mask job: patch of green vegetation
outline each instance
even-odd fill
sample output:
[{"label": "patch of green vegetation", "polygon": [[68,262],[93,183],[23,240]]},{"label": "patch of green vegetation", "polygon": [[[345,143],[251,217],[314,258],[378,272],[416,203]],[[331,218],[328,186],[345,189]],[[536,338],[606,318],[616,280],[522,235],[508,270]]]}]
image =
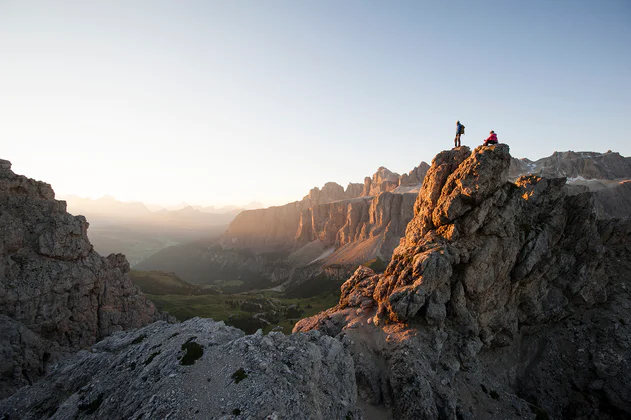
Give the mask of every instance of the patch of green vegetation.
[{"label": "patch of green vegetation", "polygon": [[378,257],[374,259],[361,264],[362,265],[373,270],[376,273],[383,273],[386,269],[388,265],[387,263],[382,260]]},{"label": "patch of green vegetation", "polygon": [[234,409],[232,413],[234,415],[239,415],[241,414],[241,410],[237,408],[238,409]]},{"label": "patch of green vegetation", "polygon": [[196,337],[192,337],[192,338],[181,346],[181,349],[186,352],[180,361],[180,365],[193,365],[203,354],[203,346],[191,340]]},{"label": "patch of green vegetation", "polygon": [[243,368],[239,368],[238,370],[233,373],[231,377],[235,382],[237,384],[248,376],[246,372]]},{"label": "patch of green vegetation", "polygon": [[145,367],[146,366],[153,361],[154,358],[161,353],[161,351],[157,351],[157,352],[152,353],[149,357],[144,363]]},{"label": "patch of green vegetation", "polygon": [[92,414],[96,412],[100,406],[103,401],[103,399],[104,395],[102,393],[98,395],[96,399],[86,404],[80,404],[78,405],[78,409],[85,412],[87,414]]},{"label": "patch of green vegetation", "polygon": [[132,341],[132,344],[138,344],[142,342],[143,340],[147,338],[147,336],[146,334],[142,334]]},{"label": "patch of green vegetation", "polygon": [[[282,332],[291,333],[297,319],[314,315],[337,304],[339,300],[340,292],[339,287],[340,283],[327,280],[335,286],[331,291],[307,297],[291,297],[275,292],[256,293],[256,294],[186,296],[182,295],[148,295],[149,299],[155,303],[159,310],[168,312],[182,322],[196,316],[213,319],[217,321],[223,321],[227,324],[251,333],[260,328],[266,333],[278,326],[282,327]],[[294,304],[302,311],[301,316],[295,313],[287,314],[287,308]],[[245,308],[252,309],[251,304],[262,305],[262,309],[252,312],[243,309]]]}]

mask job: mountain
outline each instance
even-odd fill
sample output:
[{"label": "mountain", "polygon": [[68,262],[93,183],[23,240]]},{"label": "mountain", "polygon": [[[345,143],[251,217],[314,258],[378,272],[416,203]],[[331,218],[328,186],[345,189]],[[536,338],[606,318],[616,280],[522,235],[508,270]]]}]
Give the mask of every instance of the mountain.
[{"label": "mountain", "polygon": [[[300,201],[281,206],[242,212],[237,216],[221,239],[222,248],[213,247],[211,252],[199,247],[184,257],[186,264],[176,261],[183,252],[173,247],[141,263],[141,268],[174,271],[191,282],[199,282],[201,278],[221,278],[228,272],[237,273],[248,271],[246,276],[238,274],[240,280],[259,278],[258,285],[267,284],[280,290],[297,285],[320,275],[339,280],[348,277],[359,265],[374,261],[389,261],[414,213],[414,202],[429,166],[424,162],[402,177],[381,166],[372,177],[366,177],[364,184],[352,183],[345,189],[336,183],[328,183],[321,188],[314,188]],[[511,180],[530,173],[554,177],[570,175],[564,187],[568,194],[579,194],[587,190],[595,193],[598,218],[623,217],[628,215],[631,202],[631,174],[630,159],[613,152],[556,152],[551,156],[534,161],[511,158],[508,176]],[[270,253],[285,256],[259,264],[230,257],[231,253],[239,249],[252,251],[254,255]],[[208,261],[215,261],[224,273],[215,275]]]},{"label": "mountain", "polygon": [[[424,174],[429,166],[423,162],[403,177],[382,167],[371,177],[366,177],[365,184],[349,183],[346,189],[333,182],[326,183],[322,188],[315,187],[300,201],[281,206],[240,212],[219,242],[205,240],[168,247],[138,263],[136,267],[143,270],[157,270],[175,272],[185,280],[194,284],[218,285],[228,282],[239,283],[237,291],[265,287],[277,287],[285,283],[279,290],[311,279],[321,273],[332,279],[343,279],[358,265],[379,258],[387,261],[412,217],[413,203]],[[366,195],[378,192],[377,196]]]},{"label": "mountain", "polygon": [[[383,201],[397,203],[401,200],[412,202],[414,197],[376,200],[381,193],[401,194],[414,192],[414,187],[419,188],[428,165],[423,162],[418,167],[403,176],[393,173],[384,167],[380,167],[372,177],[366,177],[363,184],[350,183],[346,189],[331,181],[321,188],[314,188],[302,200],[285,205],[250,211],[244,211],[237,216],[223,236],[223,244],[227,246],[246,247],[256,250],[289,249],[295,250],[297,244],[304,245],[305,241],[314,241],[317,237],[326,239],[321,243],[325,247],[349,243],[349,236],[366,239],[376,236],[370,233],[388,231],[390,217],[396,219],[394,224],[403,225],[407,224],[405,211],[397,218],[397,212],[384,211]],[[387,255],[392,251],[385,246],[383,253]],[[320,228],[326,227],[328,232],[319,232]],[[345,226],[344,231],[337,234]]]},{"label": "mountain", "polygon": [[464,147],[440,153],[433,162],[416,201],[413,218],[384,275],[361,266],[343,286],[339,305],[296,325],[294,332],[318,330],[349,344],[355,364],[358,393],[365,402],[386,409],[394,419],[437,418],[488,419],[541,418],[629,418],[631,414],[631,370],[628,355],[631,350],[631,295],[631,222],[627,219],[598,219],[594,194],[584,189],[580,194],[565,188],[566,178],[544,178],[534,175],[521,176],[514,182],[508,182],[511,160],[506,144],[470,150]]},{"label": "mountain", "polygon": [[512,159],[509,171],[509,179],[515,179],[523,174],[529,173],[544,177],[566,177],[569,181],[598,179],[600,180],[629,179],[631,172],[631,157],[625,157],[611,151],[605,153],[589,152],[578,152],[569,151],[565,152],[554,152],[551,156],[534,161],[527,159]]},{"label": "mountain", "polygon": [[69,352],[88,347],[113,332],[142,326],[161,318],[154,307],[128,278],[129,265],[123,254],[111,254],[106,259],[95,252],[87,237],[88,223],[83,216],[73,216],[66,212],[66,202],[55,200],[51,185],[14,174],[8,161],[0,160],[0,276],[0,348],[3,356],[0,366],[0,397],[6,397],[22,386],[33,383],[46,372],[50,365]]},{"label": "mountain", "polygon": [[[46,377],[0,401],[0,416],[5,419],[72,418],[234,418],[359,419],[363,418],[432,419],[534,419],[565,418],[614,420],[631,417],[631,369],[628,355],[631,350],[631,220],[600,217],[595,193],[583,186],[566,187],[566,179],[526,175],[509,182],[511,158],[506,144],[470,149],[463,147],[438,154],[427,173],[413,206],[413,214],[384,274],[362,266],[343,284],[339,305],[299,322],[290,337],[276,332],[248,335],[213,320],[194,318],[177,325],[159,321],[134,331],[118,332],[58,363]],[[81,287],[69,287],[61,300],[82,307],[93,299],[83,297]],[[2,201],[24,205],[23,188],[0,187]],[[2,345],[3,355],[30,346],[31,335],[23,332],[12,347]],[[25,288],[50,271],[31,266],[28,271],[31,281],[12,284]],[[30,221],[3,219],[3,229],[30,228]],[[22,308],[29,309],[31,300],[23,301]],[[12,238],[2,243],[12,249]],[[239,250],[253,258],[253,251]],[[64,205],[52,202],[53,209]],[[5,195],[11,189],[17,196]]]}]

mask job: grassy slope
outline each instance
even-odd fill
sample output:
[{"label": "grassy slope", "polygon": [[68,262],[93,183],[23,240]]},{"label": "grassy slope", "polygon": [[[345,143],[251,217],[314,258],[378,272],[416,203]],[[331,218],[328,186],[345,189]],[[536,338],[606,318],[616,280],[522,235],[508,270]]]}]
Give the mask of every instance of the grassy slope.
[{"label": "grassy slope", "polygon": [[[303,317],[308,317],[336,305],[339,299],[339,289],[338,292],[306,298],[286,298],[274,293],[257,294],[249,295],[242,294],[236,295],[206,295],[194,296],[172,295],[154,295],[148,294],[148,298],[154,302],[161,311],[167,311],[181,321],[197,316],[211,318],[217,321],[226,321],[232,315],[249,315],[253,313],[243,311],[238,307],[234,308],[224,302],[229,300],[241,302],[263,299],[272,299],[279,302],[280,306],[285,307],[298,303],[305,312]],[[279,322],[263,329],[266,333],[277,325],[281,326],[284,333],[290,333],[299,318],[283,319]]]}]

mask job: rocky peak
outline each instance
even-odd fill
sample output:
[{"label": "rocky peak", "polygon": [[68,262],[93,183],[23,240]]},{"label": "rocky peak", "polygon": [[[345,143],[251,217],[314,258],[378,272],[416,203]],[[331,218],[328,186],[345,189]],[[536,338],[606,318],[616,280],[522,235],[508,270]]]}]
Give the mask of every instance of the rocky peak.
[{"label": "rocky peak", "polygon": [[338,184],[334,182],[327,182],[321,189],[317,187],[312,188],[308,195],[303,198],[303,201],[307,202],[311,205],[315,205],[339,200],[345,198],[345,192],[343,187]]},{"label": "rocky peak", "polygon": [[[443,325],[449,312],[457,318],[478,320],[479,333],[485,343],[490,344],[498,334],[513,336],[519,323],[536,323],[563,312],[567,303],[578,296],[588,305],[602,298],[601,274],[597,269],[602,250],[599,242],[592,195],[585,194],[567,197],[563,189],[565,179],[547,179],[534,176],[522,177],[514,184],[507,182],[511,159],[507,144],[478,148],[472,153],[465,147],[441,153],[435,159],[417,199],[414,218],[407,227],[406,236],[394,253],[392,263],[376,288],[375,297],[380,306],[378,315],[398,322],[413,319],[422,309],[427,323]],[[533,282],[545,283],[548,287],[544,293],[531,289]],[[560,261],[575,261],[571,265]]]},{"label": "rocky peak", "polygon": [[346,189],[345,194],[345,198],[349,199],[352,198],[360,197],[362,193],[364,187],[364,183],[349,183]]},{"label": "rocky peak", "polygon": [[[86,347],[117,330],[139,327],[157,319],[158,314],[153,304],[144,297],[128,278],[129,265],[125,257],[119,254],[103,258],[94,251],[87,234],[88,223],[83,216],[72,216],[66,212],[66,202],[54,200],[54,192],[50,185],[12,173],[9,161],[0,161],[0,275],[0,327],[3,331],[1,347],[13,349],[0,367],[0,396],[7,396],[18,386],[31,382],[45,371],[46,366],[64,352]],[[21,337],[30,337],[26,345],[20,345]]]},{"label": "rocky peak", "polygon": [[421,162],[418,166],[413,169],[407,174],[401,175],[399,182],[399,186],[405,187],[408,186],[413,186],[422,184],[425,176],[430,167],[426,162]]},{"label": "rocky peak", "polygon": [[[534,418],[537,412],[553,418],[592,412],[596,406],[605,407],[611,415],[597,418],[622,418],[631,414],[628,402],[630,373],[624,354],[628,354],[631,331],[624,314],[629,306],[628,283],[630,254],[628,221],[597,220],[593,194],[587,191],[569,194],[563,178],[543,178],[532,174],[508,183],[511,160],[507,144],[471,149],[462,147],[440,153],[434,158],[417,198],[413,215],[385,273],[378,275],[362,266],[343,286],[339,306],[296,324],[295,331],[319,330],[352,343],[359,394],[372,403],[391,405],[394,418]],[[594,322],[615,323],[619,333],[607,328],[595,342],[590,325]],[[598,367],[605,357],[613,368],[611,376]],[[583,358],[576,355],[586,350],[593,356]],[[493,411],[483,410],[492,403]]]},{"label": "rocky peak", "polygon": [[387,192],[392,191],[398,187],[399,183],[399,175],[382,166],[373,174],[372,178],[366,177],[364,181],[364,187],[361,196],[375,196],[382,192]]}]

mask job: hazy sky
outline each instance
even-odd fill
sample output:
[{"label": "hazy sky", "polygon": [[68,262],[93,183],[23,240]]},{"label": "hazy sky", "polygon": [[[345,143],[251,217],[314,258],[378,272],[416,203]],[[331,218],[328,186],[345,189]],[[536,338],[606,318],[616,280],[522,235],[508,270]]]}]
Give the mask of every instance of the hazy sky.
[{"label": "hazy sky", "polygon": [[492,1],[273,1],[56,1],[0,0],[0,157],[12,161],[15,172],[51,183],[57,193],[96,197],[109,193],[119,199],[169,204],[185,201],[195,204],[244,204],[255,199],[270,205],[301,199],[311,188],[332,180],[346,186],[348,182],[360,182],[382,165],[402,174],[452,145],[457,118],[467,126],[463,144],[477,146],[492,128],[515,156],[535,159],[566,150],[616,151],[631,156],[631,0]]}]

